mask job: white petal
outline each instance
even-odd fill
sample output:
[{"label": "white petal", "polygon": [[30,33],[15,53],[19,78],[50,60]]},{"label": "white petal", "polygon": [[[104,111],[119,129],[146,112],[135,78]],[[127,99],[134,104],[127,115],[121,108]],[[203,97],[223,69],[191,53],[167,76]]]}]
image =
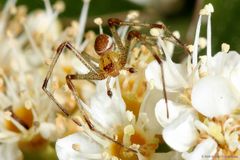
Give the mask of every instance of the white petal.
[{"label": "white petal", "polygon": [[[182,77],[187,77],[186,72],[186,68],[181,64],[173,64],[173,66],[170,64],[164,61],[163,62],[164,76],[166,84],[166,89],[169,90],[175,90],[181,88],[185,86],[185,80],[182,80]],[[154,86],[158,89],[162,89],[162,78],[160,65],[156,62],[158,61],[152,61],[147,67],[145,73],[146,80],[151,83],[154,82]],[[181,74],[181,78],[180,76],[177,81],[175,78],[179,76],[175,73],[177,73]]]},{"label": "white petal", "polygon": [[177,151],[182,152],[184,152],[188,150],[195,145],[199,135],[194,125],[194,121],[195,117],[190,113],[188,112],[186,112],[183,114],[178,118],[170,124],[165,128],[164,129],[162,134],[163,136],[164,141],[172,148]]},{"label": "white petal", "polygon": [[21,160],[23,159],[23,155],[19,148],[18,149],[18,144],[16,143],[7,143],[5,144],[0,144],[0,153],[1,157],[0,159],[3,160]]},{"label": "white petal", "polygon": [[231,81],[235,88],[238,92],[239,95],[240,91],[240,82],[239,84],[240,80],[240,60],[239,62],[236,66],[231,72],[230,79],[231,77]]},{"label": "white petal", "polygon": [[148,91],[144,99],[140,108],[140,110],[139,114],[144,113],[146,113],[149,120],[149,123],[146,124],[146,128],[147,130],[151,130],[154,133],[158,133],[158,134],[162,132],[162,128],[157,121],[156,117],[154,116],[153,116],[155,111],[154,110],[155,107],[158,100],[162,98],[162,94],[159,90],[155,89]]},{"label": "white petal", "polygon": [[105,128],[112,128],[116,126],[117,125],[122,124],[125,114],[125,111],[126,107],[124,102],[121,96],[120,97],[115,89],[113,89],[111,90],[113,95],[111,98],[107,95],[107,91],[105,88],[106,84],[104,82],[103,84],[99,84],[99,85],[103,85],[104,83],[104,87],[97,87],[97,90],[95,95],[91,98],[90,103],[91,108],[90,109],[91,114],[94,119]]},{"label": "white petal", "polygon": [[230,114],[233,110],[237,108],[239,101],[234,93],[231,89],[231,85],[225,78],[218,76],[209,76],[199,80],[193,87],[192,91],[192,95],[191,95],[193,107],[199,112],[204,115],[211,118],[212,117],[221,115]]},{"label": "white petal", "polygon": [[[59,159],[60,160],[75,160],[77,159],[86,160],[91,158],[85,158],[91,155],[98,154],[102,153],[102,149],[101,146],[94,141],[89,137],[86,135],[82,133],[76,133],[74,134],[73,134],[64,138],[60,139],[56,142],[56,152]],[[74,143],[75,144],[79,145],[79,151],[74,150],[73,147]]]},{"label": "white petal", "polygon": [[211,75],[221,75],[227,78],[231,77],[230,76],[231,71],[240,63],[240,56],[237,52],[233,51],[228,52],[230,53],[219,52],[212,58],[210,68]]},{"label": "white petal", "polygon": [[211,138],[209,138],[203,141],[199,144],[196,147],[193,152],[190,153],[186,153],[188,152],[182,154],[182,157],[187,160],[203,160],[201,159],[207,160],[211,160],[212,158],[215,154],[217,150],[217,143]]},{"label": "white petal", "polygon": [[168,100],[168,104],[169,118],[167,117],[166,104],[164,99],[162,99],[156,104],[155,111],[155,115],[157,119],[161,126],[165,127],[172,122],[182,114],[182,113],[187,111],[188,109],[189,111],[192,109],[188,108],[186,107],[189,107],[181,104],[176,103],[172,102],[174,101]]},{"label": "white petal", "polygon": [[43,122],[41,123],[40,124],[39,131],[42,137],[49,140],[56,140],[55,138],[57,133],[57,129],[55,125],[51,123]]}]

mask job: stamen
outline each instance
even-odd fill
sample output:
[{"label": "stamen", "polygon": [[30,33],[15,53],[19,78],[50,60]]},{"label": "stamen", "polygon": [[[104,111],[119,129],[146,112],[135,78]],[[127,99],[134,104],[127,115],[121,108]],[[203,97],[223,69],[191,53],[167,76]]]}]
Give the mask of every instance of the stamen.
[{"label": "stamen", "polygon": [[62,1],[58,1],[54,4],[53,8],[57,11],[56,12],[60,13],[64,11],[65,9],[65,3]]},{"label": "stamen", "polygon": [[31,32],[30,34],[30,30],[27,25],[27,23],[26,25],[24,21],[23,23],[22,23],[28,39],[34,52],[39,56],[41,61],[43,62],[43,58],[44,59],[42,54],[41,53],[40,49],[37,47],[36,43],[33,38]]},{"label": "stamen", "polygon": [[148,123],[149,123],[150,120],[149,119],[147,113],[140,113],[139,116],[137,123],[137,126],[142,129],[144,129],[145,125]]},{"label": "stamen", "polygon": [[43,0],[44,2],[44,3],[46,10],[47,14],[49,15],[53,14],[53,10],[51,4],[49,0]]},{"label": "stamen", "polygon": [[99,17],[94,19],[94,23],[98,25],[99,27],[99,33],[102,34],[103,34],[102,22],[103,24],[102,18]]},{"label": "stamen", "polygon": [[139,17],[139,12],[137,11],[130,11],[127,16],[127,20],[129,21],[130,20],[137,19],[135,18]]},{"label": "stamen", "polygon": [[227,53],[230,49],[230,45],[226,43],[222,43],[221,48],[222,52]]},{"label": "stamen", "polygon": [[132,111],[128,111],[126,112],[128,121],[133,123],[134,125],[135,121],[135,117]]},{"label": "stamen", "polygon": [[180,35],[181,36],[179,31],[175,31],[172,33],[173,35],[174,36],[178,39],[180,39]]},{"label": "stamen", "polygon": [[78,33],[76,37],[76,46],[78,46],[82,44],[82,41],[85,29],[87,18],[89,6],[90,0],[83,0],[83,5],[79,19]]},{"label": "stamen", "polygon": [[1,14],[0,25],[0,34],[1,36],[4,32],[4,30],[6,26],[8,17],[9,17],[9,12],[12,6],[15,6],[16,2],[16,0],[9,0],[7,1],[6,2],[6,3]]},{"label": "stamen", "polygon": [[9,111],[5,111],[7,112],[4,112],[4,118],[7,120],[11,121],[17,128],[18,130],[19,128],[19,131],[23,132],[21,133],[26,133],[27,132],[27,128],[26,130],[24,126],[23,127],[21,123],[16,120],[12,117],[13,115],[14,114]]},{"label": "stamen", "polygon": [[161,35],[161,29],[157,28],[154,28],[150,29],[150,34],[153,36],[157,37]]},{"label": "stamen", "polygon": [[207,46],[207,42],[206,38],[202,37],[200,37],[199,42],[199,46],[202,50],[203,49]]},{"label": "stamen", "polygon": [[131,144],[131,136],[135,134],[135,130],[133,126],[134,125],[128,125],[125,127],[124,128],[123,145],[124,144],[126,146],[130,146]]},{"label": "stamen", "polygon": [[[125,20],[127,23],[127,21],[131,21],[135,19],[139,16],[139,12],[137,11],[130,11],[127,16]],[[118,30],[117,30],[122,40],[123,40],[127,33],[129,26],[121,26],[121,28],[120,26]]]},{"label": "stamen", "polygon": [[194,46],[193,45],[189,45],[187,46],[186,46],[188,50],[192,53],[194,49]]},{"label": "stamen", "polygon": [[195,36],[194,45],[193,51],[192,58],[193,69],[194,68],[197,66],[198,60],[198,46],[199,42],[200,32],[202,17],[201,12],[198,20]]},{"label": "stamen", "polygon": [[26,102],[25,100],[24,107],[29,110],[31,109],[33,105],[31,101],[32,100],[27,100]]},{"label": "stamen", "polygon": [[80,144],[72,144],[72,148],[76,151],[80,151]]},{"label": "stamen", "polygon": [[207,28],[207,54],[208,60],[211,60],[212,56],[212,51],[211,50],[212,46],[211,41],[211,14],[208,15]]}]

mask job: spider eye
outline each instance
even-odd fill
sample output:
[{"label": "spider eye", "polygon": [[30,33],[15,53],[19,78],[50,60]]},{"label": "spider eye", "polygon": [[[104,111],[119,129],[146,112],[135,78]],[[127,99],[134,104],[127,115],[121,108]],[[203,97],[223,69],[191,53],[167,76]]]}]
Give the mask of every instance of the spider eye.
[{"label": "spider eye", "polygon": [[105,52],[111,49],[113,45],[113,41],[111,37],[105,34],[101,34],[98,36],[97,37],[95,41],[94,47],[96,52],[99,56],[103,55]]}]

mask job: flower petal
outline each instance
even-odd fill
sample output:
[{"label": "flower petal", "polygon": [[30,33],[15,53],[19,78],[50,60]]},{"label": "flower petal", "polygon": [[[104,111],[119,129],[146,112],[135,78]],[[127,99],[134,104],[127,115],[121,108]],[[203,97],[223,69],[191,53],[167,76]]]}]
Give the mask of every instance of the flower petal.
[{"label": "flower petal", "polygon": [[[75,133],[64,138],[60,139],[56,142],[56,147],[55,145],[57,155],[59,159],[60,160],[73,160],[77,159],[86,160],[91,158],[87,158],[88,156],[96,154],[100,154],[102,151],[102,150],[101,146],[94,141],[89,137],[86,135],[82,133]],[[74,150],[73,147],[74,143],[75,144],[79,145],[79,151]]]},{"label": "flower petal", "polygon": [[[184,87],[186,82],[183,78],[183,77],[187,77],[186,72],[185,73],[186,69],[183,64],[173,64],[173,66],[170,64],[164,61],[163,62],[164,76],[166,84],[165,83],[167,91],[168,90],[175,90]],[[161,69],[159,63],[158,65],[157,61],[152,61],[147,67],[145,73],[146,78],[149,83],[154,82],[154,85],[156,88],[161,90],[163,88],[162,85]],[[177,75],[178,72],[181,76]],[[178,77],[178,80],[175,79]]]},{"label": "flower petal", "polygon": [[162,134],[163,136],[163,138],[168,145],[175,150],[180,152],[184,152],[188,150],[195,145],[198,138],[198,134],[197,130],[194,125],[194,119],[195,119],[194,115],[190,112],[185,112],[185,113],[175,120],[165,128],[164,129]]},{"label": "flower petal", "polygon": [[158,134],[162,132],[162,128],[157,121],[156,117],[151,115],[154,115],[154,109],[158,100],[162,98],[162,94],[159,90],[155,89],[148,91],[145,97],[140,108],[140,113],[138,114],[145,113],[147,114],[147,118],[149,119],[149,123],[146,124],[146,128],[147,130],[151,130],[154,133],[158,133]]},{"label": "flower petal", "polygon": [[4,143],[6,144],[1,144],[0,147],[0,153],[1,157],[0,159],[7,160],[21,160],[23,159],[23,155],[19,148],[18,149],[18,144],[16,143]]},{"label": "flower petal", "polygon": [[240,56],[237,52],[233,51],[228,52],[230,53],[219,52],[211,59],[211,63],[210,70],[211,75],[221,75],[229,79],[230,73],[240,62]]},{"label": "flower petal", "polygon": [[231,88],[232,87],[226,79],[222,77],[218,76],[210,76],[203,78],[200,80],[193,86],[191,98],[192,98],[192,104],[194,108],[202,114],[206,116],[211,118],[212,117],[221,115],[230,114],[233,110],[237,108],[239,101],[234,93]]},{"label": "flower petal", "polygon": [[[112,89],[112,94],[113,94],[111,98],[107,95],[106,85],[105,81],[102,81],[101,84],[99,83],[97,84],[97,88],[96,94],[91,98],[90,103],[91,108],[90,109],[91,114],[95,121],[102,125],[105,128],[112,128],[116,126],[117,125],[122,124],[126,107],[126,106],[122,98],[117,92],[115,89]],[[102,85],[100,86],[98,86],[98,85]],[[102,87],[104,86],[105,88]],[[101,91],[100,89],[101,87]]]},{"label": "flower petal", "polygon": [[165,127],[172,122],[182,114],[182,113],[187,111],[188,109],[189,111],[192,109],[188,108],[186,107],[189,107],[181,104],[176,103],[172,102],[174,101],[168,100],[168,105],[169,117],[167,117],[166,104],[164,99],[162,99],[156,104],[155,111],[155,115],[157,119],[161,126]]},{"label": "flower petal", "polygon": [[182,157],[187,160],[197,160],[208,159],[212,159],[212,158],[215,154],[217,150],[217,143],[211,138],[209,138],[203,141],[199,144],[196,147],[193,152],[189,153],[186,152],[182,154]]}]

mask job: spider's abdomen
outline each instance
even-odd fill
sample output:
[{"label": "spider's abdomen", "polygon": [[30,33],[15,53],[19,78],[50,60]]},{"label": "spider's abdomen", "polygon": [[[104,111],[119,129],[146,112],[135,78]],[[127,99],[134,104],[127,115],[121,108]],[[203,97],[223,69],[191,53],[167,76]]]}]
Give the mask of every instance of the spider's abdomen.
[{"label": "spider's abdomen", "polygon": [[120,70],[119,66],[117,62],[118,62],[118,53],[113,51],[111,51],[101,57],[100,59],[100,63],[99,65],[100,69],[104,71],[106,74],[114,77],[118,75]]}]

